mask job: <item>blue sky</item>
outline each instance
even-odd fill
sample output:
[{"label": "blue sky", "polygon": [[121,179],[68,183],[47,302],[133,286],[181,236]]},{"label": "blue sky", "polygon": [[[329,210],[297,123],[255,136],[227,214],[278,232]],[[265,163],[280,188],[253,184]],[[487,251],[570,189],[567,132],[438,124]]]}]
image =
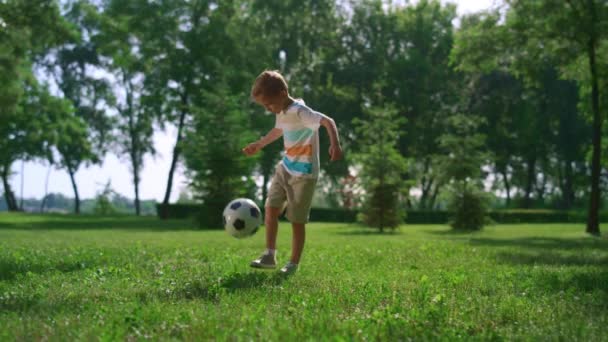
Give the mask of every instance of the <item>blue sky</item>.
[{"label": "blue sky", "polygon": [[[95,166],[81,169],[76,175],[76,180],[79,188],[80,198],[93,198],[102,188],[109,179],[114,190],[130,198],[134,197],[132,177],[126,160],[122,160],[113,154],[108,154],[101,166]],[[174,145],[176,131],[175,127],[170,127],[165,131],[155,131],[154,142],[157,152],[156,156],[149,156],[145,158],[140,189],[140,198],[161,201],[164,196],[166,181],[170,165],[172,149]],[[41,198],[45,192],[45,181],[49,166],[38,162],[29,162],[23,163],[24,171],[21,175],[22,161],[13,164],[13,175],[10,182],[17,196],[21,198],[21,178],[24,177],[23,188],[23,197],[28,198]],[[73,193],[69,177],[66,171],[52,168],[49,177],[49,192],[62,193],[72,197]],[[448,2],[457,3],[459,14],[470,13],[495,6],[498,0],[453,0]],[[172,201],[176,200],[179,193],[185,186],[186,179],[183,174],[183,169],[179,168],[175,175],[172,196]]]}]

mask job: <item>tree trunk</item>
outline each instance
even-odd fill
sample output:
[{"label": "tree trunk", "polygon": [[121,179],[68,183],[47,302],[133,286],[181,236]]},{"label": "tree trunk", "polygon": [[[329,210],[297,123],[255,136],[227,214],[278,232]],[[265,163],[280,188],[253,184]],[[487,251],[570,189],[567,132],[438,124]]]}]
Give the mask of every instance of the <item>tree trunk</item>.
[{"label": "tree trunk", "polygon": [[136,215],[140,217],[141,211],[140,207],[139,190],[139,170],[135,171],[134,172],[134,178],[135,198],[135,205]]},{"label": "tree trunk", "polygon": [[419,208],[424,210],[425,209],[429,209],[428,200],[432,184],[432,179],[427,179],[426,174],[427,176],[430,166],[430,159],[426,158],[424,162],[423,175],[421,181],[421,195],[419,204]]},{"label": "tree trunk", "polygon": [[74,193],[75,198],[74,199],[74,213],[76,214],[80,214],[80,200],[76,181],[75,180],[75,171],[70,167],[68,167],[68,171],[72,185]]},{"label": "tree trunk", "polygon": [[[586,231],[588,233],[596,236],[600,234],[599,224],[600,191],[599,187],[600,171],[601,135],[602,119],[600,115],[599,98],[599,90],[595,56],[596,52],[596,39],[595,34],[593,31],[588,43],[588,51],[589,65],[591,73],[592,91],[591,97],[593,117],[592,156],[591,188],[590,201]],[[590,8],[592,19],[592,25],[595,25],[595,7],[593,1],[589,0]]]},{"label": "tree trunk", "polygon": [[436,209],[435,208],[435,205],[438,194],[439,193],[440,185],[437,183],[433,189],[432,193],[431,194],[429,205],[429,209],[432,210]]},{"label": "tree trunk", "polygon": [[20,197],[20,202],[19,207],[20,211],[24,211],[24,164],[25,162],[26,161],[22,160],[21,165],[21,172]]},{"label": "tree trunk", "polygon": [[40,212],[43,213],[45,208],[48,197],[48,188],[51,170],[52,170],[52,164],[49,164],[49,168],[48,168],[46,177],[45,182],[45,192],[40,208]]},{"label": "tree trunk", "polygon": [[526,208],[530,208],[531,206],[531,200],[530,195],[532,191],[532,188],[536,180],[535,168],[536,162],[536,158],[534,157],[529,159],[527,165],[528,166],[527,173],[527,180],[525,189],[525,193],[523,207]]},{"label": "tree trunk", "polygon": [[574,200],[573,179],[573,174],[572,165],[571,161],[566,161],[565,166],[565,172],[564,187],[562,188],[563,208],[567,210],[571,208],[573,204]]},{"label": "tree trunk", "polygon": [[505,170],[501,170],[500,172],[502,176],[504,185],[505,187],[507,199],[506,197],[506,207],[508,208],[510,204],[511,200],[510,188],[510,184],[506,170],[505,168]]},{"label": "tree trunk", "polygon": [[176,141],[173,152],[172,160],[170,168],[168,177],[166,190],[164,198],[161,209],[161,219],[168,219],[168,208],[172,187],[174,174],[181,151],[181,147],[180,145],[182,138],[182,132],[185,120],[186,114],[185,108],[188,100],[186,95],[182,95],[182,105],[183,107],[180,116],[178,125],[178,129]]},{"label": "tree trunk", "polygon": [[11,165],[9,162],[8,164],[4,165],[2,172],[2,178],[4,189],[4,193],[5,199],[7,203],[7,207],[9,211],[18,211],[17,201],[16,200],[13,192],[10,186],[8,179],[9,174]]},{"label": "tree trunk", "polygon": [[131,159],[134,185],[135,197],[134,203],[136,215],[139,216],[140,214],[139,186],[140,178],[140,160],[143,161],[143,157],[141,157],[142,151],[141,146],[138,146],[138,133],[136,129],[135,114],[133,110],[133,98],[131,81],[126,81],[126,97],[128,116],[129,142],[130,143],[129,150],[129,154]]}]

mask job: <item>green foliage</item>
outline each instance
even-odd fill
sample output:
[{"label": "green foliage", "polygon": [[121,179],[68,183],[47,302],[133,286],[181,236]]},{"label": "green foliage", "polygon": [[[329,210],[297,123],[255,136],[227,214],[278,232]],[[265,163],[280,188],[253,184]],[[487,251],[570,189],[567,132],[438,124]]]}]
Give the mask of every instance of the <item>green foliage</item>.
[{"label": "green foliage", "polygon": [[397,144],[399,136],[398,126],[404,121],[398,118],[395,111],[391,108],[380,109],[371,107],[366,112],[367,117],[364,121],[356,119],[354,123],[361,148],[355,159],[360,167],[360,175],[365,193],[363,204],[364,222],[369,225],[378,228],[381,232],[386,228],[394,229],[403,221],[404,211],[402,200],[403,195],[407,193],[407,184],[404,180],[403,175],[407,169],[408,162],[397,150]]},{"label": "green foliage", "polygon": [[33,63],[50,48],[73,38],[73,33],[61,16],[56,1],[45,1],[34,4],[27,2],[10,0],[0,3],[0,73],[0,144],[0,169],[7,203],[10,210],[17,210],[17,205],[9,180],[12,163],[19,158],[32,159],[38,157],[48,157],[53,140],[52,133],[52,115],[45,112],[48,108],[54,111],[60,106],[64,105],[52,99],[45,87],[38,85],[31,69]]},{"label": "green foliage", "polygon": [[487,209],[486,204],[486,199],[483,193],[471,188],[466,188],[462,191],[455,191],[452,195],[450,203],[448,208],[453,214],[450,221],[450,224],[453,229],[460,230],[481,230],[486,223],[486,213]]},{"label": "green foliage", "polygon": [[93,212],[94,214],[99,215],[105,216],[109,215],[116,214],[116,210],[112,204],[112,198],[116,193],[112,190],[110,181],[108,181],[104,187],[104,189],[97,194],[96,199],[95,206]]},{"label": "green foliage", "polygon": [[187,173],[192,181],[190,185],[196,198],[202,201],[203,207],[199,218],[202,226],[221,227],[222,223],[221,213],[228,202],[237,197],[243,197],[254,198],[255,184],[251,175],[255,164],[255,158],[249,158],[244,155],[241,150],[247,143],[256,139],[247,128],[246,124],[248,119],[241,99],[221,91],[221,85],[215,93],[208,93],[206,97],[207,107],[201,108],[194,113],[194,118],[186,136],[187,145],[183,148],[188,169]]},{"label": "green foliage", "polygon": [[[454,234],[445,226],[412,226],[389,236],[366,231],[355,225],[313,223],[307,231],[307,246],[301,268],[292,278],[280,278],[276,273],[251,270],[248,264],[257,255],[264,239],[261,231],[250,239],[237,241],[222,231],[197,231],[191,222],[182,220],[161,221],[154,218],[49,215],[33,216],[1,214],[0,220],[0,336],[7,340],[69,340],[74,338],[120,340],[142,339],[279,340],[536,340],[555,339],[600,341],[606,339],[605,323],[608,319],[604,298],[607,291],[605,260],[608,256],[608,241],[589,237],[580,232],[579,225],[505,225],[470,234]],[[278,245],[280,262],[286,260],[292,232],[286,223],[281,224]]]},{"label": "green foliage", "polygon": [[452,225],[453,229],[467,229],[478,230],[483,227],[486,208],[484,204],[484,199],[480,192],[481,186],[481,167],[485,159],[485,154],[481,151],[485,141],[485,135],[478,133],[478,128],[481,122],[480,118],[469,115],[455,114],[448,119],[448,132],[439,138],[439,144],[445,150],[445,155],[439,158],[439,163],[442,167],[443,176],[447,182],[451,184],[450,191],[451,195],[450,202],[450,208],[454,213]]}]

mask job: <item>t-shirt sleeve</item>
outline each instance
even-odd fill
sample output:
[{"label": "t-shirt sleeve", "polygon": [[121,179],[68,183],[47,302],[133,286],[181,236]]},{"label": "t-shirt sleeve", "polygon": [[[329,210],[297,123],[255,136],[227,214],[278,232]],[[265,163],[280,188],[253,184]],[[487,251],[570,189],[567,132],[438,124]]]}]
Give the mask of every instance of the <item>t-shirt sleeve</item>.
[{"label": "t-shirt sleeve", "polygon": [[280,129],[284,128],[282,126],[282,125],[281,121],[279,117],[279,115],[275,115],[275,126],[273,127]]},{"label": "t-shirt sleeve", "polygon": [[326,118],[327,116],[321,113],[314,111],[309,108],[301,106],[303,107],[298,108],[297,114],[302,123],[308,128],[312,129],[316,129],[320,126],[320,122],[322,118]]}]

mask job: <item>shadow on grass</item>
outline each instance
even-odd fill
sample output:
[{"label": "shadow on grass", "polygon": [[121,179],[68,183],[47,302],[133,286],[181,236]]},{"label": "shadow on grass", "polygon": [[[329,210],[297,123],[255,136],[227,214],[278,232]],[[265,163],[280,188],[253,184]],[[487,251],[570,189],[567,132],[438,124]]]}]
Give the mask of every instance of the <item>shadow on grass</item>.
[{"label": "shadow on grass", "polygon": [[583,271],[576,271],[565,274],[558,272],[545,273],[536,278],[544,285],[545,289],[557,292],[570,293],[574,295],[581,293],[593,293],[597,295],[599,291],[602,295],[599,297],[595,296],[597,300],[594,302],[598,305],[603,307],[604,313],[608,306],[608,280],[608,271],[600,271],[595,272]]},{"label": "shadow on grass", "polygon": [[443,230],[439,230],[427,231],[426,233],[434,235],[445,236],[466,237],[473,237],[477,235],[481,231],[469,230],[456,230],[451,228],[447,228]]},{"label": "shadow on grass", "polygon": [[[215,281],[207,279],[195,280],[188,282],[177,288],[171,288],[158,289],[142,288],[128,294],[133,300],[142,303],[183,300],[201,300],[216,303],[220,301],[225,292],[238,292],[263,287],[278,286],[289,278],[275,272],[253,271],[252,272],[234,273]],[[55,298],[50,303],[48,298],[42,297],[35,294],[11,298],[0,298],[0,310],[18,312],[39,312],[49,314],[80,306],[84,303],[90,303],[89,299],[82,296],[74,296]],[[112,300],[117,294],[102,294],[94,298],[96,302],[101,303]],[[66,272],[81,270],[74,267],[74,269],[66,269]]]},{"label": "shadow on grass", "polygon": [[81,261],[65,262],[51,263],[45,260],[29,261],[25,263],[17,262],[13,260],[0,259],[0,281],[12,281],[20,275],[24,275],[29,273],[38,274],[50,273],[56,271],[66,273],[78,271],[97,266],[97,264],[89,261],[91,260]]},{"label": "shadow on grass", "polygon": [[258,271],[243,272],[231,274],[221,281],[221,286],[229,291],[235,291],[243,289],[249,289],[266,286],[277,286],[288,278],[275,271],[268,271],[260,270]]},{"label": "shadow on grass", "polygon": [[506,239],[495,239],[479,238],[469,240],[472,245],[495,247],[506,247],[515,249],[500,250],[496,252],[497,262],[518,266],[535,266],[535,270],[530,275],[539,286],[544,290],[559,292],[576,293],[597,292],[601,293],[599,300],[603,301],[608,300],[608,251],[608,241],[595,238],[563,238],[532,237],[528,238]]},{"label": "shadow on grass", "polygon": [[153,216],[147,217],[141,217],[125,215],[111,216],[77,215],[48,214],[42,215],[20,214],[13,214],[11,215],[0,215],[0,230],[5,229],[34,230],[78,230],[121,229],[138,231],[161,231],[194,230],[198,228],[193,220],[161,220]]},{"label": "shadow on grass", "polygon": [[[604,257],[579,255],[564,255],[552,252],[542,252],[540,253],[498,253],[497,257],[500,262],[503,262],[516,265],[536,265],[559,266],[594,266],[608,268],[608,257]],[[606,279],[608,284],[608,276]]]},{"label": "shadow on grass", "polygon": [[493,247],[520,247],[527,248],[531,250],[592,250],[608,250],[608,240],[597,238],[562,238],[540,237],[526,237],[528,238],[505,239],[474,238],[469,241],[474,245],[481,245]]},{"label": "shadow on grass", "polygon": [[361,227],[360,229],[354,229],[350,225],[347,229],[345,226],[344,230],[339,230],[333,234],[339,235],[360,236],[394,236],[403,234],[403,232],[399,230],[386,230],[381,232],[377,229],[365,227]]},{"label": "shadow on grass", "polygon": [[182,287],[172,290],[166,290],[158,292],[142,291],[136,294],[137,299],[142,302],[147,302],[159,300],[194,300],[198,299],[208,301],[215,302],[219,301],[223,293],[228,292],[235,292],[268,286],[276,286],[280,284],[288,278],[274,272],[254,271],[243,273],[233,273],[225,277],[221,277],[215,281],[205,280],[196,280],[187,283]]}]

